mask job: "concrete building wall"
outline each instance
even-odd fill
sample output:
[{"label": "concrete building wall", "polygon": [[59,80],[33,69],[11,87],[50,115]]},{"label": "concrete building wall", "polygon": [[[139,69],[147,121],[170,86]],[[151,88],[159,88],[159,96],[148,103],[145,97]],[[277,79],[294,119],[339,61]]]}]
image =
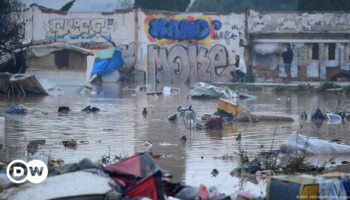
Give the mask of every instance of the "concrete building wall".
[{"label": "concrete building wall", "polygon": [[[229,72],[233,69],[234,55],[238,54],[245,59],[249,72],[256,76],[258,80],[280,79],[286,76],[282,67],[282,60],[280,54],[287,43],[292,44],[294,55],[292,70],[292,78],[299,80],[316,80],[329,78],[341,70],[350,70],[350,13],[261,13],[251,10],[244,14],[192,13],[171,13],[156,11],[145,11],[138,9],[123,10],[110,13],[65,13],[33,5],[23,16],[27,16],[26,35],[27,41],[53,40],[78,44],[83,47],[92,48],[92,43],[107,42],[116,44],[122,51],[127,68],[138,70],[146,74],[146,81],[156,88],[176,83],[191,83],[199,81],[226,82],[231,79]],[[314,43],[318,46],[318,58],[314,60],[312,52]],[[333,48],[333,58],[329,59],[330,43]]]},{"label": "concrete building wall", "polygon": [[233,70],[234,55],[238,54],[244,58],[244,47],[240,47],[240,38],[244,38],[244,15],[233,14],[225,15],[209,15],[201,13],[186,13],[182,14],[156,13],[148,13],[141,12],[139,18],[139,27],[144,27],[139,31],[140,51],[142,64],[147,72],[148,83],[152,85],[160,88],[164,85],[170,85],[176,83],[194,83],[198,81],[210,81],[214,82],[223,81],[228,81],[232,78],[229,72]]},{"label": "concrete building wall", "polygon": [[229,71],[235,54],[244,55],[244,47],[240,46],[240,40],[244,39],[244,14],[212,15],[201,13],[188,13],[184,14],[149,12],[136,9],[110,13],[62,13],[33,5],[27,12],[29,17],[26,29],[26,39],[30,41],[53,40],[79,44],[83,46],[91,42],[102,42],[111,41],[121,48],[126,61],[126,67],[133,67],[146,73],[146,79],[152,84],[169,84],[181,82],[210,81],[226,81],[230,79]]},{"label": "concrete building wall", "polygon": [[[292,47],[294,55],[292,69],[292,78],[299,80],[320,80],[329,79],[338,73],[342,70],[349,70],[350,63],[349,61],[350,51],[349,47],[350,43],[350,13],[301,13],[297,12],[289,13],[261,13],[251,10],[247,14],[248,25],[247,26],[247,32],[250,37],[250,50],[252,67],[257,76],[263,79],[278,79],[286,76],[282,64],[282,59],[280,54],[287,43],[292,44]],[[317,56],[312,52],[317,50]]]}]

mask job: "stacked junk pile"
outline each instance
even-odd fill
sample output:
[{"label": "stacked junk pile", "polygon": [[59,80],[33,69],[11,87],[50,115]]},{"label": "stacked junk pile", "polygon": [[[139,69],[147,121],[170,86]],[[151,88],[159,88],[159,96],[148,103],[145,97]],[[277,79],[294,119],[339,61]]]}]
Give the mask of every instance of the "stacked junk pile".
[{"label": "stacked junk pile", "polygon": [[162,170],[147,152],[143,152],[110,165],[104,166],[94,163],[87,159],[84,159],[78,163],[68,164],[50,169],[49,177],[44,182],[37,184],[26,183],[21,185],[12,185],[3,173],[4,177],[0,177],[0,190],[3,190],[0,195],[0,199],[114,199],[152,199],[156,200],[169,199],[230,199],[230,197],[218,192],[216,188],[212,188],[201,185],[198,187],[193,187],[177,183],[173,183],[168,176],[164,176]]}]

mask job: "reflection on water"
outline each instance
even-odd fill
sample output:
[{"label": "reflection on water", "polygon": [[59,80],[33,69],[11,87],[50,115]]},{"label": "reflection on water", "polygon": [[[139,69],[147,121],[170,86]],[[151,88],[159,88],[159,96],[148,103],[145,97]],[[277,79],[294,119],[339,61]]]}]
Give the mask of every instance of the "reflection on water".
[{"label": "reflection on water", "polygon": [[[254,177],[250,179],[230,176],[230,171],[237,166],[237,162],[220,159],[223,155],[232,155],[237,151],[236,134],[241,132],[243,148],[251,155],[263,149],[277,148],[286,137],[294,130],[299,130],[307,135],[312,135],[327,139],[337,138],[350,145],[349,123],[337,125],[317,125],[308,122],[280,123],[271,122],[249,123],[227,123],[222,131],[197,130],[190,133],[181,122],[176,123],[168,122],[167,117],[175,112],[178,105],[187,106],[192,105],[199,117],[205,113],[213,113],[216,109],[217,100],[195,100],[187,98],[188,88],[181,88],[181,93],[169,96],[146,95],[143,91],[134,91],[114,85],[109,85],[104,87],[98,95],[89,97],[81,96],[76,88],[72,90],[64,87],[65,95],[56,97],[31,98],[10,100],[6,98],[1,98],[0,105],[0,112],[4,114],[10,105],[23,103],[32,110],[26,115],[6,115],[6,140],[5,151],[1,152],[1,161],[10,161],[17,158],[22,159],[27,159],[26,147],[30,140],[45,140],[45,144],[38,146],[37,153],[33,156],[50,155],[55,158],[62,158],[66,163],[75,162],[86,157],[96,161],[104,155],[130,156],[136,152],[148,150],[144,141],[149,141],[153,144],[152,153],[164,155],[157,161],[163,169],[174,175],[174,180],[197,186],[202,183],[209,186],[216,185],[221,192],[231,193],[243,188],[255,194],[264,193],[266,185],[265,180],[258,180]],[[250,101],[239,101],[239,103],[253,112],[265,112],[282,113],[296,115],[303,111],[310,113],[319,107],[324,111],[333,111],[338,104],[345,110],[349,110],[350,99],[342,97],[340,105],[335,95],[289,94],[278,94],[260,92],[255,94],[258,99]],[[62,141],[72,139],[80,141],[76,148],[67,148],[62,145]],[[102,110],[98,113],[85,113],[80,110],[88,105],[95,106]],[[69,106],[71,111],[67,114],[57,114],[57,108],[62,105]],[[186,135],[188,139],[186,143],[180,142],[180,136]],[[211,171],[216,168],[219,173],[216,177],[212,176]],[[142,115],[142,111],[145,106],[148,111],[147,116]],[[271,142],[275,131],[276,133],[275,141]]]}]

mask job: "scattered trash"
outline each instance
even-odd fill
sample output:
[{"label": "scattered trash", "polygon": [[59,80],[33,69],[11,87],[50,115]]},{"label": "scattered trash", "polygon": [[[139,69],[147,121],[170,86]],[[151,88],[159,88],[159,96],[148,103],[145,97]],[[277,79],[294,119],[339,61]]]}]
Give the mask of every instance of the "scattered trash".
[{"label": "scattered trash", "polygon": [[154,154],[151,150],[149,153],[152,158],[157,159],[159,159],[163,156],[159,154]]},{"label": "scattered trash", "polygon": [[147,92],[146,95],[162,95],[162,91],[158,92]]},{"label": "scattered trash", "polygon": [[327,115],[328,120],[327,124],[338,124],[342,123],[342,117],[338,114],[330,113],[325,114]]},{"label": "scattered trash", "polygon": [[259,170],[261,170],[261,164],[256,160],[252,160],[254,161],[247,162],[231,171],[231,175],[239,174],[243,172],[244,173],[250,174],[254,174]]},{"label": "scattered trash", "polygon": [[89,113],[95,113],[100,111],[100,109],[96,107],[91,107],[90,105],[81,110],[84,112]]},{"label": "scattered trash", "polygon": [[9,114],[26,114],[28,112],[28,108],[22,104],[17,105],[11,106],[7,112]]},{"label": "scattered trash", "polygon": [[169,87],[165,86],[163,89],[162,93],[167,96],[170,95],[175,92],[178,93],[179,93],[180,89],[178,88]]},{"label": "scattered trash", "polygon": [[33,155],[36,153],[37,153],[39,145],[45,145],[46,141],[44,140],[32,140],[34,141],[29,141],[29,143],[27,145],[27,152]]},{"label": "scattered trash", "polygon": [[209,116],[209,120],[208,118],[205,124],[205,127],[208,129],[222,129],[223,127],[223,120],[221,116],[216,115],[213,115]]},{"label": "scattered trash", "polygon": [[152,148],[153,145],[151,141],[147,140],[146,142],[145,140],[144,146],[148,149]]},{"label": "scattered trash", "polygon": [[184,134],[180,139],[180,140],[182,143],[186,143],[187,139],[187,138]]},{"label": "scattered trash", "polygon": [[168,118],[169,121],[176,121],[177,119],[177,113],[170,115]]},{"label": "scattered trash", "polygon": [[247,192],[242,191],[238,192],[235,199],[238,200],[252,200],[256,199],[253,195],[248,192]]},{"label": "scattered trash", "polygon": [[58,108],[58,112],[61,113],[68,113],[70,110],[70,108],[66,106],[61,106]]},{"label": "scattered trash", "polygon": [[308,137],[296,132],[293,132],[286,140],[283,144],[283,147],[286,147],[287,150],[292,153],[296,151],[297,154],[299,150],[300,151],[304,151],[307,153],[314,154],[318,154],[322,155],[327,154],[349,154],[350,152],[350,146],[348,145],[342,144],[338,144],[338,143],[320,139],[315,137]]},{"label": "scattered trash", "polygon": [[54,158],[49,156],[48,162],[48,166],[51,167],[58,167],[63,165],[64,164],[64,160],[60,158]]},{"label": "scattered trash", "polygon": [[77,141],[72,139],[70,139],[72,140],[62,141],[63,146],[70,149],[76,149],[77,145]]},{"label": "scattered trash", "polygon": [[345,200],[349,195],[350,190],[349,189],[350,182],[348,174],[344,174],[336,172],[331,173],[327,173],[322,175],[315,176],[305,175],[298,175],[278,176],[272,177],[267,188],[266,199],[272,200],[287,199],[295,199],[296,196],[303,197],[316,197],[314,199],[330,199]]},{"label": "scattered trash", "polygon": [[215,177],[219,174],[219,171],[217,169],[213,169],[211,173],[212,176]]}]

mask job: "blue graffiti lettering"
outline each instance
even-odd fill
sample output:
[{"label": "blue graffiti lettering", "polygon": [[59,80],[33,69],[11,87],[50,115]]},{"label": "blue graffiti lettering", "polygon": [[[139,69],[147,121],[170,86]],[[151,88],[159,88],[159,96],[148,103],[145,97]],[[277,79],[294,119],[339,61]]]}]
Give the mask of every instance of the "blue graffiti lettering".
[{"label": "blue graffiti lettering", "polygon": [[[158,19],[152,19],[149,23],[149,28],[148,32],[153,38],[160,39],[168,39],[181,41],[186,40],[190,40],[194,39],[197,40],[202,40],[209,36],[210,32],[210,26],[207,21],[203,19],[189,20],[184,19],[180,20],[176,20],[172,19],[170,20],[162,18]],[[218,27],[217,22],[215,29]]]}]

